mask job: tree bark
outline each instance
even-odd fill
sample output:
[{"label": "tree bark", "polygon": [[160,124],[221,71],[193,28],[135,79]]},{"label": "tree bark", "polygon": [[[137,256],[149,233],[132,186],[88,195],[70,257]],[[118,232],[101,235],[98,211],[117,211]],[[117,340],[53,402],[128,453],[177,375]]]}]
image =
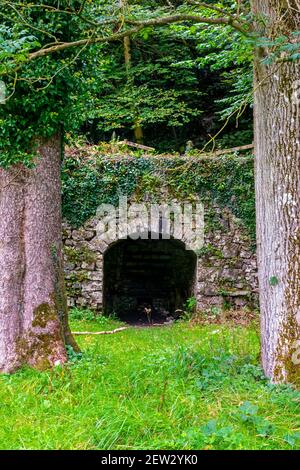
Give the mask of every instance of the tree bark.
[{"label": "tree bark", "polygon": [[[275,61],[267,66],[262,61],[269,51],[261,49],[256,52],[254,92],[256,176],[257,241],[260,293],[262,361],[266,375],[276,382],[290,382],[299,383],[300,378],[299,361],[295,360],[297,342],[300,338],[300,80],[300,62],[284,61]],[[291,6],[297,7],[296,2],[291,1],[288,7],[286,2],[278,0],[253,0],[252,9],[257,18],[264,18],[264,22],[257,22],[258,33],[271,38],[284,34],[290,37],[291,32],[300,29],[300,17],[299,8],[293,10]]]},{"label": "tree bark", "polygon": [[20,338],[22,327],[23,286],[25,270],[25,264],[23,230],[24,217],[23,178],[23,172],[22,168],[16,167],[8,171],[0,170],[0,183],[1,187],[0,191],[0,370],[6,372],[13,370],[19,366],[20,361],[16,351],[18,339]]},{"label": "tree bark", "polygon": [[1,323],[0,338],[0,371],[11,372],[26,363],[41,370],[58,363],[63,363],[67,360],[66,345],[70,344],[77,349],[68,326],[66,299],[63,276],[61,226],[61,188],[60,177],[61,155],[61,140],[58,135],[47,141],[39,141],[39,155],[32,170],[21,166],[13,167],[8,170],[0,169],[0,319]]}]

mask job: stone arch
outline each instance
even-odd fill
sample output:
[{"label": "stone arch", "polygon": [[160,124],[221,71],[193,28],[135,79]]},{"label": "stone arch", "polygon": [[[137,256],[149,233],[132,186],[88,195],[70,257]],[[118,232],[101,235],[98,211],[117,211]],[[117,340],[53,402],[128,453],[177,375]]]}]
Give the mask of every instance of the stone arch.
[{"label": "stone arch", "polygon": [[186,302],[191,297],[196,296],[197,271],[197,256],[195,252],[188,249],[183,241],[170,236],[158,234],[147,234],[132,234],[128,237],[121,238],[110,244],[104,252],[103,265],[103,304],[104,312],[108,314],[114,313],[121,319],[130,323],[163,322],[180,316]]},{"label": "stone arch", "polygon": [[[213,308],[221,308],[225,303],[231,307],[239,309],[245,306],[257,306],[257,277],[255,252],[251,250],[251,242],[245,230],[232,214],[230,210],[221,209],[216,203],[210,203],[205,210],[209,212],[213,209],[214,215],[217,223],[211,230],[206,226],[203,249],[195,251],[197,255],[197,274],[195,279],[194,292],[198,309],[203,311]],[[86,307],[100,312],[103,307],[103,261],[106,252],[117,243],[127,237],[126,229],[120,230],[114,239],[106,241],[99,235],[97,228],[100,217],[96,214],[79,229],[75,229],[68,225],[64,224],[65,266],[66,280],[69,306]],[[190,246],[189,240],[177,236],[173,233],[169,235]],[[131,230],[130,236],[137,232]]]}]

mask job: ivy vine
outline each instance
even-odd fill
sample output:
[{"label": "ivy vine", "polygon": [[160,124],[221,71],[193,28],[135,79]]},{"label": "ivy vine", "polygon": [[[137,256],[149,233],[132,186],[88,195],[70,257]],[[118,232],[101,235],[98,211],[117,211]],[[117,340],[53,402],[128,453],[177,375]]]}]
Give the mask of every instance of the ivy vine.
[{"label": "ivy vine", "polygon": [[103,203],[118,205],[119,195],[135,196],[142,200],[145,194],[151,197],[156,196],[160,193],[162,186],[166,188],[171,198],[176,198],[180,200],[192,200],[197,194],[203,202],[214,200],[221,207],[227,207],[240,219],[253,239],[255,238],[255,208],[253,162],[253,157],[244,158],[236,156],[227,156],[215,158],[196,157],[186,158],[178,156],[125,156],[116,158],[95,153],[87,158],[87,150],[81,150],[72,155],[66,156],[62,170],[63,192],[63,214],[66,220],[74,227],[81,227],[86,220],[95,215],[98,206]]}]

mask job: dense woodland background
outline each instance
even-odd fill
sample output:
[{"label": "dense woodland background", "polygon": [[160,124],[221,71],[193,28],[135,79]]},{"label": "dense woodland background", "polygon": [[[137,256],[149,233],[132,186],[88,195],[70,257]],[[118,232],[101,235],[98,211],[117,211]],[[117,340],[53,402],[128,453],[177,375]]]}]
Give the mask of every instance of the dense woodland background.
[{"label": "dense woodland background", "polygon": [[[134,140],[133,128],[137,125],[141,126],[143,133],[143,141],[146,145],[153,146],[159,152],[184,151],[188,141],[192,141],[193,145],[200,149],[228,122],[214,143],[218,147],[229,147],[249,144],[253,141],[252,90],[252,46],[229,28],[221,29],[217,26],[209,29],[200,25],[175,25],[157,30],[150,28],[137,35],[130,41],[131,57],[130,68],[126,67],[123,42],[103,47],[99,55],[90,65],[91,98],[82,110],[85,121],[79,128],[79,132],[84,134],[90,143],[97,143],[102,140],[110,140],[112,136]],[[143,8],[147,9],[147,16],[154,2],[146,1],[137,3]],[[241,106],[241,115],[236,119]]]},{"label": "dense woodland background", "polygon": [[[252,73],[253,41],[241,35],[228,26],[194,24],[190,22],[167,25],[158,28],[146,27],[129,39],[65,50],[28,63],[25,61],[27,51],[54,41],[74,41],[83,34],[94,35],[93,22],[103,22],[103,32],[117,33],[119,26],[106,25],[110,18],[119,14],[119,2],[101,2],[101,7],[90,5],[89,15],[59,14],[48,9],[42,11],[34,8],[12,9],[9,22],[5,10],[5,1],[0,13],[3,20],[0,28],[1,60],[0,73],[5,76],[8,93],[13,98],[6,106],[6,125],[0,128],[1,137],[2,163],[15,161],[36,134],[50,135],[60,123],[68,136],[77,139],[81,136],[91,144],[118,139],[137,140],[155,148],[157,152],[184,151],[193,147],[200,149],[218,133],[217,138],[207,148],[240,146],[252,143]],[[134,12],[134,18],[157,18],[177,8],[179,12],[197,13],[197,6],[183,1],[165,1],[139,0],[121,3],[127,14]],[[66,2],[66,9],[79,9],[80,1]],[[235,5],[230,1],[223,1],[223,7],[234,12]],[[215,12],[206,8],[203,14],[208,17]],[[20,137],[15,140],[15,128],[19,128]],[[16,67],[16,63],[22,66],[20,72]],[[54,7],[56,2],[47,2]]]}]

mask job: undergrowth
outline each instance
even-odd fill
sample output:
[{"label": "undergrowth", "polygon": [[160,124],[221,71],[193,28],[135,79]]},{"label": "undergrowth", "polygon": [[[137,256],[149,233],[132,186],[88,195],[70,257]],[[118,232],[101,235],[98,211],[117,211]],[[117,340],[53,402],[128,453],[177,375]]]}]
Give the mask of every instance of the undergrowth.
[{"label": "undergrowth", "polygon": [[[222,325],[191,325],[187,322],[180,322],[170,326],[146,328],[133,328],[111,335],[77,337],[82,349],[82,355],[69,351],[70,362],[65,367],[57,366],[51,371],[41,373],[27,368],[13,375],[0,376],[0,448],[5,449],[229,449],[300,449],[300,393],[289,386],[274,386],[265,378],[259,363],[259,341],[256,326]],[[73,330],[112,329],[119,323],[114,319],[92,318],[89,312],[72,311],[71,324]]]}]

